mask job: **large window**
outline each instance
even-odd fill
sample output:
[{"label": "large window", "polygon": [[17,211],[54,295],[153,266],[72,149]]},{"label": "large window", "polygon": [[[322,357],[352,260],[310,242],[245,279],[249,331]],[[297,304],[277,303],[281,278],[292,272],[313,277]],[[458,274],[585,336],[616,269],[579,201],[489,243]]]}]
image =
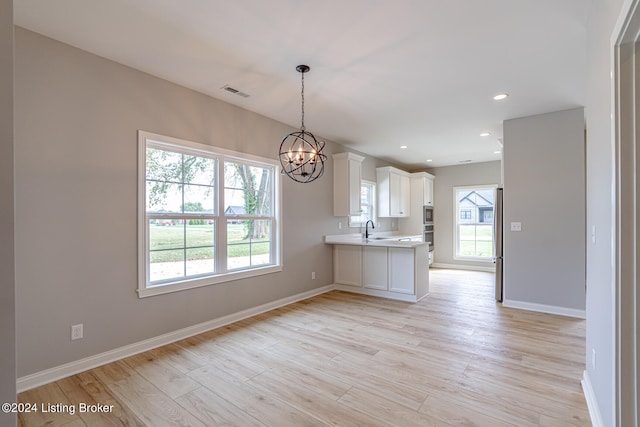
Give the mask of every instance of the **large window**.
[{"label": "large window", "polygon": [[273,161],[141,131],[139,137],[139,296],[147,296],[216,283],[280,270],[278,219],[279,209],[277,164]]},{"label": "large window", "polygon": [[456,226],[454,228],[455,253],[454,258],[461,259],[491,260],[493,256],[493,240],[494,230],[493,215],[495,187],[482,186],[476,187],[458,187],[454,188]]}]

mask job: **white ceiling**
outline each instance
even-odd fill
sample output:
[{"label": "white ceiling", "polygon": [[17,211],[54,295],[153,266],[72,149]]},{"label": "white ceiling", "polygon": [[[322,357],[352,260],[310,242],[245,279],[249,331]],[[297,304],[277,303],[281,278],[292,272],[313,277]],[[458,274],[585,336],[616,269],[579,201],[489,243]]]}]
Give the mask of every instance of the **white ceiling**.
[{"label": "white ceiling", "polygon": [[[15,0],[15,24],[299,128],[300,124],[300,75],[294,68],[299,64],[308,64],[312,69],[305,77],[305,126],[315,135],[414,170],[454,164],[470,160],[474,162],[497,160],[503,120],[581,106],[586,102],[586,0],[135,0]],[[247,99],[220,89],[226,84],[250,95]],[[511,95],[505,101],[495,102],[492,95],[505,91]],[[484,130],[492,133],[487,137],[479,136]],[[280,142],[274,141],[274,153]]]}]

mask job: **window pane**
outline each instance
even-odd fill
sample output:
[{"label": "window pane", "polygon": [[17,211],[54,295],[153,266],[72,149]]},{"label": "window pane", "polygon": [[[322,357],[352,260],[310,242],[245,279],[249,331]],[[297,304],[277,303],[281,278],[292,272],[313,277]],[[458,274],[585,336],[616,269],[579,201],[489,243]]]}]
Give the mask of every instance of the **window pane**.
[{"label": "window pane", "polygon": [[214,213],[214,191],[213,187],[209,187],[196,185],[187,185],[184,186],[184,212],[207,213]]},{"label": "window pane", "polygon": [[251,265],[250,254],[251,244],[229,244],[227,248],[228,250],[227,264],[227,268],[230,270],[249,267]]},{"label": "window pane", "polygon": [[186,233],[186,247],[190,248],[199,247],[210,247],[214,246],[215,238],[215,225],[214,221],[202,219],[193,219],[187,220]]},{"label": "window pane", "polygon": [[149,255],[150,259],[150,263],[149,270],[150,276],[149,278],[150,282],[184,277],[184,250],[151,251]]},{"label": "window pane", "polygon": [[225,208],[224,215],[245,215],[245,195],[243,190],[225,188],[224,192],[225,204]]},{"label": "window pane", "polygon": [[152,148],[147,148],[146,153],[146,180],[168,181],[176,183],[182,182],[182,155],[178,153]]},{"label": "window pane", "polygon": [[173,184],[165,182],[155,181],[147,181],[146,192],[146,208],[148,213],[167,212],[177,213],[181,212],[182,202],[182,189],[180,184]]},{"label": "window pane", "polygon": [[197,184],[208,186],[213,186],[215,181],[215,162],[213,159],[188,155],[184,155],[184,183]]},{"label": "window pane", "polygon": [[205,247],[207,248],[187,249],[186,252],[187,259],[186,266],[186,272],[187,276],[199,275],[209,273],[215,273],[215,267],[214,258],[215,250],[213,247]]},{"label": "window pane", "polygon": [[176,249],[184,247],[184,226],[180,220],[167,218],[168,219],[155,219],[149,220],[149,246],[152,251],[157,250]]},{"label": "window pane", "polygon": [[253,166],[235,162],[225,162],[225,214],[230,214],[229,209],[239,210],[237,208],[242,207],[244,214],[255,215],[271,215],[271,192],[270,175],[272,169]]},{"label": "window pane", "polygon": [[228,254],[227,263],[229,269],[233,269],[244,268],[256,265],[271,264],[271,220],[249,220],[243,221],[227,220],[227,242]]},{"label": "window pane", "polygon": [[253,242],[264,241],[271,241],[271,220],[256,220],[254,221],[246,221],[253,224],[247,224],[246,226],[250,228],[249,234],[250,234]]},{"label": "window pane", "polygon": [[252,243],[251,264],[252,266],[256,265],[260,265],[267,264],[271,263],[270,242]]}]

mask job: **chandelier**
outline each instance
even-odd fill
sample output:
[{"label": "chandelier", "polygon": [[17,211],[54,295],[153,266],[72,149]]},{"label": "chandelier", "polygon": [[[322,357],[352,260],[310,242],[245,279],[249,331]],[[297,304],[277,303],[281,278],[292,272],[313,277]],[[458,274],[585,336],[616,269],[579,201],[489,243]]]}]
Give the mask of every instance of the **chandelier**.
[{"label": "chandelier", "polygon": [[282,173],[287,175],[296,182],[305,183],[311,182],[323,175],[324,171],[324,166],[327,156],[321,152],[325,145],[325,141],[318,141],[314,135],[306,130],[304,122],[304,74],[310,70],[310,67],[306,65],[297,65],[296,70],[301,73],[301,125],[300,130],[290,133],[284,137],[280,145],[279,158],[282,168]]}]

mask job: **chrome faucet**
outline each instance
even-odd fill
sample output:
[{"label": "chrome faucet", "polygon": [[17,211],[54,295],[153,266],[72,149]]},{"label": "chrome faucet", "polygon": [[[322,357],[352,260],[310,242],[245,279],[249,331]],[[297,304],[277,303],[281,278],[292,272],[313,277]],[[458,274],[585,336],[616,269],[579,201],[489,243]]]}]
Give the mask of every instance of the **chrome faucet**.
[{"label": "chrome faucet", "polygon": [[372,229],[375,229],[374,223],[372,220],[368,220],[365,225],[365,239],[368,239],[369,237],[369,233],[368,226],[370,222],[371,224]]}]

